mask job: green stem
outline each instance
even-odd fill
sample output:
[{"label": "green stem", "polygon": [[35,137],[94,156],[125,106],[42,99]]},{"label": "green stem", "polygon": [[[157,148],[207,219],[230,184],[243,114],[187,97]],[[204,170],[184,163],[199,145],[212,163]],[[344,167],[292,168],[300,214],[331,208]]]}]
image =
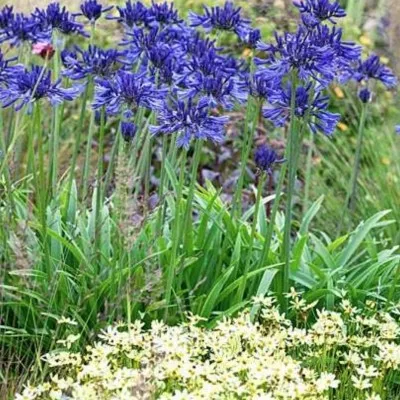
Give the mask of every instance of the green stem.
[{"label": "green stem", "polygon": [[[273,232],[274,230],[276,217],[279,209],[280,202],[282,195],[282,190],[283,184],[285,180],[287,169],[287,164],[285,163],[282,167],[279,178],[278,184],[276,190],[276,194],[273,205],[270,219],[262,251],[258,268],[263,268],[269,257],[269,252],[272,240]],[[272,179],[272,176],[269,178]]]},{"label": "green stem", "polygon": [[96,245],[97,255],[101,258],[100,252],[101,248],[102,217],[102,210],[104,193],[103,192],[103,186],[102,184],[104,172],[104,150],[105,120],[105,107],[101,111],[101,121],[100,125],[98,147],[99,145],[98,157],[97,174],[96,197],[95,224],[95,241]]},{"label": "green stem", "polygon": [[242,208],[241,206],[243,185],[246,174],[246,168],[254,140],[254,136],[256,129],[259,117],[259,113],[261,112],[261,106],[258,102],[254,97],[250,96],[248,102],[246,112],[245,122],[244,145],[244,149],[242,149],[241,156],[240,173],[237,185],[234,194],[233,204],[231,214],[232,216],[237,215],[241,215]]},{"label": "green stem", "polygon": [[195,187],[197,180],[197,175],[201,157],[203,141],[198,139],[196,141],[192,165],[191,177],[188,195],[186,206],[184,224],[185,229],[184,242],[184,250],[190,254],[191,254],[192,230],[192,211]]},{"label": "green stem", "polygon": [[92,84],[90,80],[86,86],[83,98],[82,103],[78,125],[76,134],[74,150],[73,152],[69,177],[67,187],[67,197],[65,211],[65,215],[67,215],[69,207],[70,197],[72,187],[75,176],[75,172],[78,156],[80,150],[81,144],[82,131],[86,113],[86,109],[90,90]]},{"label": "green stem", "polygon": [[243,276],[239,289],[238,295],[237,302],[238,303],[242,302],[246,287],[247,283],[248,275],[250,269],[250,265],[253,253],[254,240],[255,238],[258,219],[264,183],[265,183],[266,173],[262,172],[259,178],[257,190],[256,200],[255,207],[251,229],[251,233],[248,253],[247,254]]},{"label": "green stem", "polygon": [[93,111],[91,115],[91,119],[90,119],[88,136],[87,140],[85,156],[83,172],[82,179],[82,198],[85,205],[87,198],[88,194],[89,176],[91,160],[91,154],[93,138],[94,134],[95,122],[95,112]]},{"label": "green stem", "polygon": [[360,170],[361,157],[362,153],[362,148],[365,130],[365,126],[367,113],[367,104],[362,104],[362,110],[359,128],[354,166],[353,168],[351,180],[351,185],[350,185],[346,200],[346,206],[349,206],[350,211],[354,211],[356,201],[357,187]]},{"label": "green stem", "polygon": [[310,196],[311,181],[312,175],[312,163],[313,159],[314,141],[314,134],[311,130],[310,133],[310,138],[307,156],[306,166],[305,183],[305,190],[303,208],[304,215],[307,211],[309,206]]},{"label": "green stem", "polygon": [[176,266],[177,260],[177,256],[180,239],[182,217],[181,214],[181,208],[183,189],[185,182],[185,171],[187,156],[187,151],[183,150],[181,157],[181,161],[180,168],[178,189],[175,206],[175,214],[173,223],[172,234],[172,245],[171,256],[170,261],[167,267],[166,274],[166,280],[165,299],[166,307],[164,317],[165,322],[168,318],[168,313],[171,300],[172,289]]},{"label": "green stem", "polygon": [[162,148],[161,169],[161,173],[159,191],[158,198],[159,196],[159,205],[157,219],[156,229],[156,233],[157,237],[161,237],[163,222],[164,213],[164,209],[165,203],[163,198],[164,196],[164,189],[166,177],[166,169],[164,166],[165,161],[167,157],[167,139],[166,135],[163,135],[162,140]]},{"label": "green stem", "polygon": [[288,141],[288,166],[289,180],[288,185],[285,218],[283,252],[285,261],[279,286],[278,295],[284,312],[286,313],[288,309],[288,300],[285,295],[285,294],[289,292],[289,281],[291,258],[291,242],[292,210],[296,176],[297,170],[297,163],[299,148],[295,146],[299,144],[298,138],[299,134],[297,128],[295,111],[296,101],[296,78],[293,73],[292,82],[291,98],[290,119],[290,125]]}]

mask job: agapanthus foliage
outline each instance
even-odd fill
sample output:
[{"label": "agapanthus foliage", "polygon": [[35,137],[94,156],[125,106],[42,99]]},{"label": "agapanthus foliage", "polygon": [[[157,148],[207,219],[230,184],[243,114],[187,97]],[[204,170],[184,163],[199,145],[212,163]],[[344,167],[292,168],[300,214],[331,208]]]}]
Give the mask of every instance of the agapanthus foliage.
[{"label": "agapanthus foliage", "polygon": [[215,143],[221,143],[224,139],[224,126],[229,121],[228,117],[222,116],[215,116],[211,115],[208,99],[203,98],[197,103],[191,100],[185,101],[180,100],[174,101],[172,105],[161,110],[158,117],[158,126],[151,127],[151,132],[155,135],[166,134],[168,135],[177,134],[177,146],[188,149],[192,140],[194,139],[211,141]]},{"label": "agapanthus foliage", "polygon": [[104,49],[90,45],[86,51],[83,50],[77,47],[72,51],[68,50],[64,50],[61,55],[62,61],[65,68],[64,75],[73,80],[78,80],[85,79],[90,76],[93,77],[111,77],[122,68],[124,67],[126,62],[124,59],[126,52],[113,49]]},{"label": "agapanthus foliage", "polygon": [[[331,113],[327,111],[329,98],[325,96],[319,91],[314,91],[310,84],[307,86],[300,86],[296,88],[295,111],[295,116],[300,119],[306,119],[309,127],[313,133],[321,132],[327,135],[332,135],[340,118],[339,114]],[[291,83],[289,82],[286,86],[271,93],[269,97],[270,104],[266,105],[263,110],[264,117],[272,121],[277,126],[284,126],[290,120],[290,116],[292,93]]]},{"label": "agapanthus foliage", "polygon": [[35,102],[42,99],[47,99],[53,105],[60,104],[65,101],[72,101],[78,96],[81,90],[79,86],[68,88],[62,88],[60,80],[52,83],[51,76],[51,71],[35,65],[19,74],[13,79],[8,82],[4,87],[0,87],[0,100],[4,108],[14,105],[16,110],[19,110],[26,105],[30,105]]},{"label": "agapanthus foliage", "polygon": [[275,164],[280,164],[286,161],[284,158],[280,158],[274,149],[266,145],[262,145],[257,148],[255,153],[254,158],[256,165],[260,170],[265,172],[272,175],[273,168]]},{"label": "agapanthus foliage", "polygon": [[190,17],[191,26],[196,27],[202,26],[209,33],[212,29],[234,32],[241,39],[245,41],[247,38],[251,30],[250,20],[243,18],[241,14],[241,8],[235,8],[233,2],[227,1],[223,7],[218,6],[209,8],[204,5],[204,14],[201,15],[191,12]]},{"label": "agapanthus foliage", "polygon": [[107,12],[111,10],[114,6],[105,7],[96,0],[86,0],[80,5],[81,13],[78,13],[74,15],[77,16],[83,16],[87,18],[91,23],[93,23],[100,18],[102,14]]},{"label": "agapanthus foliage", "polygon": [[108,114],[115,115],[120,113],[127,109],[136,110],[140,107],[158,111],[162,109],[167,95],[167,91],[156,87],[144,73],[137,74],[120,70],[112,79],[102,78],[96,78],[95,96],[93,104],[94,109],[105,107]]}]

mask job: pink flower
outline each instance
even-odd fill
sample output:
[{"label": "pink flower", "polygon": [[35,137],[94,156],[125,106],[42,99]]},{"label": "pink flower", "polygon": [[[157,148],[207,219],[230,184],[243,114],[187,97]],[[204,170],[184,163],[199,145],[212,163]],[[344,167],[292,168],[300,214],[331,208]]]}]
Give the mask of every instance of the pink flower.
[{"label": "pink flower", "polygon": [[32,53],[38,55],[44,59],[49,60],[54,56],[55,50],[53,46],[49,43],[42,43],[41,42],[33,44],[32,49]]}]

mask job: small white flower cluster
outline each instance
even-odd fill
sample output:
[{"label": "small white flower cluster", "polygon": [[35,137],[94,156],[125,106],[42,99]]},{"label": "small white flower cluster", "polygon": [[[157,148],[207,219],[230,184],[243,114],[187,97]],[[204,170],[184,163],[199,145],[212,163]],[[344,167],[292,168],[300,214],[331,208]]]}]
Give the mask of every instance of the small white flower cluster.
[{"label": "small white flower cluster", "polygon": [[97,342],[83,353],[74,353],[71,349],[79,339],[79,335],[70,335],[58,342],[63,348],[43,357],[54,371],[49,380],[37,386],[28,385],[21,394],[16,395],[16,400],[121,400],[150,399],[192,400],[203,399],[306,400],[343,399],[366,400],[383,400],[391,398],[389,378],[400,368],[399,324],[390,313],[371,308],[362,313],[345,300],[338,311],[315,311],[316,304],[307,304],[293,289],[289,297],[297,323],[293,323],[280,313],[273,297],[254,299],[260,309],[258,320],[252,324],[248,311],[235,318],[220,320],[212,330],[200,327],[201,319],[189,315],[187,323],[172,327],[156,321],[146,330],[141,320],[129,325],[121,323],[102,331]]}]

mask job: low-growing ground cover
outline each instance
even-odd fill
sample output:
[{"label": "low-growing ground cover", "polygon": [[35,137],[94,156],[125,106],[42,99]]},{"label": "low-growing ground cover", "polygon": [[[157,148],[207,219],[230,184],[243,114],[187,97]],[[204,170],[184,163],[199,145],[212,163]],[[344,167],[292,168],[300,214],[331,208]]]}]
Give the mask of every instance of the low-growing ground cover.
[{"label": "low-growing ground cover", "polygon": [[51,379],[40,385],[27,386],[22,393],[16,396],[16,400],[74,399],[78,400],[95,399],[272,399],[394,399],[400,395],[392,380],[397,379],[400,362],[398,307],[382,311],[374,300],[368,300],[366,309],[360,311],[344,298],[337,311],[315,310],[316,303],[310,305],[293,290],[289,294],[293,320],[289,320],[279,311],[274,298],[262,297],[255,299],[251,314],[246,311],[235,318],[220,320],[212,330],[199,327],[203,319],[188,314],[187,322],[171,328],[162,322],[153,321],[149,330],[145,330],[143,321],[138,320],[130,324],[120,323],[102,330],[96,343],[81,352],[76,344],[79,339],[78,323],[65,319],[59,320],[65,338],[57,342],[65,348],[43,356],[51,371]]},{"label": "low-growing ground cover", "polygon": [[[199,396],[198,390],[223,390],[227,398],[285,397],[281,389],[293,381],[285,376],[272,387],[245,380],[248,373],[270,374],[282,356],[292,368],[300,398],[332,398],[391,399],[398,395],[397,361],[389,368],[378,356],[387,343],[397,360],[397,308],[400,273],[398,180],[399,174],[397,124],[400,118],[393,101],[398,79],[388,66],[389,59],[377,56],[364,36],[358,45],[359,28],[353,25],[361,9],[353,2],[348,2],[349,20],[343,5],[329,0],[301,0],[286,8],[278,5],[222,3],[218,5],[122,2],[118,6],[87,0],[74,10],[56,3],[22,14],[8,5],[0,10],[0,263],[0,376],[4,389],[0,397],[13,398],[26,381],[46,391],[51,378],[49,366],[63,347],[75,351],[76,371],[70,371],[72,381],[60,381],[65,390],[42,394],[53,398],[84,397],[78,390],[95,390],[97,398]],[[189,362],[216,369],[215,381],[184,375],[178,353],[157,371],[146,352],[160,356],[153,347],[159,333],[198,351]],[[84,349],[118,320],[124,333],[114,335],[143,342],[135,361],[120,357],[120,348],[105,341],[98,348],[112,351],[98,354],[106,375],[96,378]],[[257,343],[230,343],[231,364],[245,369],[228,371],[221,356],[215,360],[215,350],[194,342],[194,333],[212,344],[224,325],[229,333],[250,329]],[[255,295],[259,299],[273,292],[277,305],[267,304],[260,325],[251,325],[249,314]],[[314,328],[327,319],[338,341],[323,354]],[[351,374],[343,362],[343,352],[352,350],[359,358]],[[242,356],[272,366],[258,372]],[[293,343],[290,334],[304,328],[304,343]],[[292,292],[294,305],[287,294],[292,287],[303,292],[304,303]],[[381,325],[395,331],[389,338],[382,333]],[[187,322],[200,317],[201,329]],[[109,392],[102,379],[111,384],[115,393]],[[170,362],[177,368],[166,377]],[[220,385],[225,367],[227,383]],[[275,322],[264,316],[270,313],[277,318]],[[68,371],[58,370],[65,379]]]}]

